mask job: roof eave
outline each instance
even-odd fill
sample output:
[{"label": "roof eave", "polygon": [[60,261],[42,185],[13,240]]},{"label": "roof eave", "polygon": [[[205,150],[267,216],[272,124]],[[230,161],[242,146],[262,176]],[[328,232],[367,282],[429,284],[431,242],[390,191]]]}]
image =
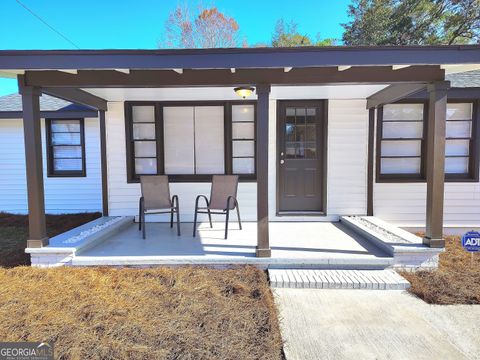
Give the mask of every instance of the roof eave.
[{"label": "roof eave", "polygon": [[363,66],[418,65],[480,64],[480,45],[454,45],[452,46],[425,46],[339,47],[259,48],[208,49],[148,50],[0,50],[0,70],[10,70],[87,69],[169,69],[176,68],[199,69],[260,68],[297,67]]}]

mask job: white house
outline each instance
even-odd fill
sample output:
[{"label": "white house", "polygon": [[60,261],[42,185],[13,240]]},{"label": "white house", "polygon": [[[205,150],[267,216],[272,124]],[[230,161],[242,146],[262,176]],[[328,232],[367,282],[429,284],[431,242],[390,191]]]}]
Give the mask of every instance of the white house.
[{"label": "white house", "polygon": [[[102,211],[102,196],[100,154],[100,131],[97,110],[43,94],[40,104],[42,113],[42,151],[44,155],[45,207],[47,213],[66,213]],[[365,107],[366,95],[385,86],[375,86],[339,86],[333,87],[273,88],[271,95],[271,128],[276,129],[277,114],[277,102],[295,99],[328,99],[328,126],[327,130],[328,152],[327,200],[326,216],[312,219],[315,209],[308,217],[292,214],[293,220],[332,220],[340,215],[367,214],[367,180],[368,112]],[[111,215],[135,215],[138,210],[139,188],[126,178],[125,127],[125,103],[133,105],[138,101],[148,101],[142,109],[146,112],[150,104],[166,101],[202,101],[234,102],[233,109],[251,110],[252,122],[254,101],[239,101],[232,88],[222,89],[217,88],[199,89],[191,88],[136,92],[135,96],[120,95],[118,90],[113,91],[107,114],[107,152],[109,168],[109,207]],[[1,163],[0,211],[16,213],[28,213],[26,189],[24,143],[20,94],[0,97],[0,145]],[[385,181],[377,176],[373,190],[373,211],[376,216],[403,227],[424,228],[426,187],[424,181]],[[82,124],[83,130],[81,141],[83,165],[79,174],[57,174],[48,171],[51,158],[47,154],[46,119],[71,119]],[[477,175],[470,179],[447,179],[445,191],[445,225],[451,232],[457,228],[480,227],[480,185]],[[457,105],[457,98],[448,105],[450,112],[464,110],[459,116],[473,120],[480,81],[480,70],[446,75],[452,86],[451,92],[462,91],[463,105]],[[240,185],[240,202],[246,220],[255,220],[255,184],[247,180]],[[185,204],[193,203],[197,192],[208,192],[209,183],[172,183],[173,191],[179,194]],[[247,173],[253,171],[253,151],[252,142],[241,143],[245,149],[238,149],[238,142],[232,144],[245,160],[233,160],[232,167],[243,162]],[[386,106],[387,110],[397,108],[417,110],[418,119],[423,121],[423,105],[418,102],[420,96],[411,97],[412,103],[404,99],[402,105]],[[276,179],[272,176],[270,210],[273,220],[286,218],[277,214],[283,210],[276,202],[275,185]],[[222,139],[220,148],[224,146],[223,133],[224,114],[220,110],[217,121],[221,126],[209,122],[208,133],[215,129],[223,134],[210,134],[215,139]],[[446,172],[467,169],[466,157],[448,161]],[[468,154],[467,140],[450,140],[450,147],[458,154]],[[404,142],[405,151],[421,156],[420,140]],[[275,167],[276,132],[270,135],[271,165]],[[413,160],[407,165],[403,159],[405,168],[399,170],[405,173],[419,168],[419,160]],[[192,221],[193,207],[185,206],[186,220]],[[223,170],[224,156],[218,155],[219,168],[214,170]],[[244,135],[253,139],[253,126]],[[342,131],[346,126],[350,129],[350,135]],[[218,109],[225,106],[217,103]],[[199,143],[197,147],[208,146]],[[387,171],[396,171],[394,167]]]},{"label": "white house", "polygon": [[[100,137],[98,115],[98,111],[87,106],[74,104],[45,94],[40,101],[42,116],[42,151],[44,155],[45,203],[45,209],[47,213],[102,212],[102,197],[100,155]],[[28,213],[24,142],[21,97],[18,93],[0,97],[0,211],[23,214]],[[53,171],[54,164],[49,164],[51,158],[47,156],[47,144],[46,123],[54,119],[71,119],[82,124],[81,145],[83,151],[80,155],[83,159],[82,168],[85,170],[78,174],[66,174]]]},{"label": "white house", "polygon": [[[243,220],[257,222],[257,256],[269,256],[268,222],[336,222],[343,216],[371,216],[403,228],[426,228],[425,246],[443,247],[442,228],[456,231],[480,226],[479,140],[480,104],[479,71],[464,72],[480,68],[480,46],[390,47],[271,49],[218,49],[162,51],[0,51],[0,70],[4,76],[18,76],[22,97],[26,139],[42,139],[41,157],[39,144],[22,143],[20,106],[13,110],[19,116],[9,119],[8,97],[0,100],[1,171],[0,210],[16,212],[27,212],[25,166],[32,179],[29,185],[30,213],[40,227],[31,229],[30,248],[48,245],[41,227],[44,212],[102,211],[110,217],[137,215],[140,194],[139,176],[155,174],[169,174],[171,193],[179,196],[182,222],[192,222],[195,196],[209,193],[212,174],[239,174],[238,198]],[[49,109],[44,101],[38,109],[35,99],[44,99],[41,93],[88,105],[67,115],[63,105]],[[244,91],[255,90],[244,100],[238,96],[238,86]],[[150,216],[149,220],[164,221],[168,218]],[[41,132],[34,124],[41,117]],[[43,160],[43,173],[35,167]],[[28,150],[25,163],[24,144]],[[10,97],[18,103],[20,97]]]}]

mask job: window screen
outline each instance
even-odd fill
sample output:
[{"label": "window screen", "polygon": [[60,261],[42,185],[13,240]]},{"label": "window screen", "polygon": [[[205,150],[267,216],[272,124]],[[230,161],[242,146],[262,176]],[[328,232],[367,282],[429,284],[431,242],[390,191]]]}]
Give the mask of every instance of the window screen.
[{"label": "window screen", "polygon": [[49,176],[85,176],[85,160],[84,137],[84,126],[83,119],[68,119],[63,120],[59,119],[51,119],[47,121],[47,150],[48,172]]}]

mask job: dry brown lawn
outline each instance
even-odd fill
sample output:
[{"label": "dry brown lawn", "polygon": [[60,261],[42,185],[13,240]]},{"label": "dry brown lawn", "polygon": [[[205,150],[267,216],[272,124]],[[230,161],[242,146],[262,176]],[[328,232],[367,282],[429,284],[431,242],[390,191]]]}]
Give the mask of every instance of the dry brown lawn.
[{"label": "dry brown lawn", "polygon": [[18,267],[10,269],[0,269],[0,340],[5,341],[55,341],[55,358],[62,359],[280,359],[282,346],[276,310],[265,272],[252,267],[221,270],[193,267],[144,269],[77,268],[38,269],[26,267]]},{"label": "dry brown lawn", "polygon": [[434,271],[420,271],[413,273],[403,272],[402,274],[412,285],[409,291],[429,303],[436,304],[480,304],[480,253],[474,253],[472,263],[472,256],[462,248],[460,236],[450,236],[446,238],[446,251],[440,255],[439,268]]}]

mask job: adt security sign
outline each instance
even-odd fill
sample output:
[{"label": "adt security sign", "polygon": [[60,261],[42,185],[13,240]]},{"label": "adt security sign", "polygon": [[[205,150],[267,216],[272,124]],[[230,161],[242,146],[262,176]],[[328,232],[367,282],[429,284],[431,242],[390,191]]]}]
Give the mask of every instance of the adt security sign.
[{"label": "adt security sign", "polygon": [[462,245],[465,250],[469,252],[479,252],[480,250],[480,233],[475,231],[472,231],[465,233],[462,238]]}]

